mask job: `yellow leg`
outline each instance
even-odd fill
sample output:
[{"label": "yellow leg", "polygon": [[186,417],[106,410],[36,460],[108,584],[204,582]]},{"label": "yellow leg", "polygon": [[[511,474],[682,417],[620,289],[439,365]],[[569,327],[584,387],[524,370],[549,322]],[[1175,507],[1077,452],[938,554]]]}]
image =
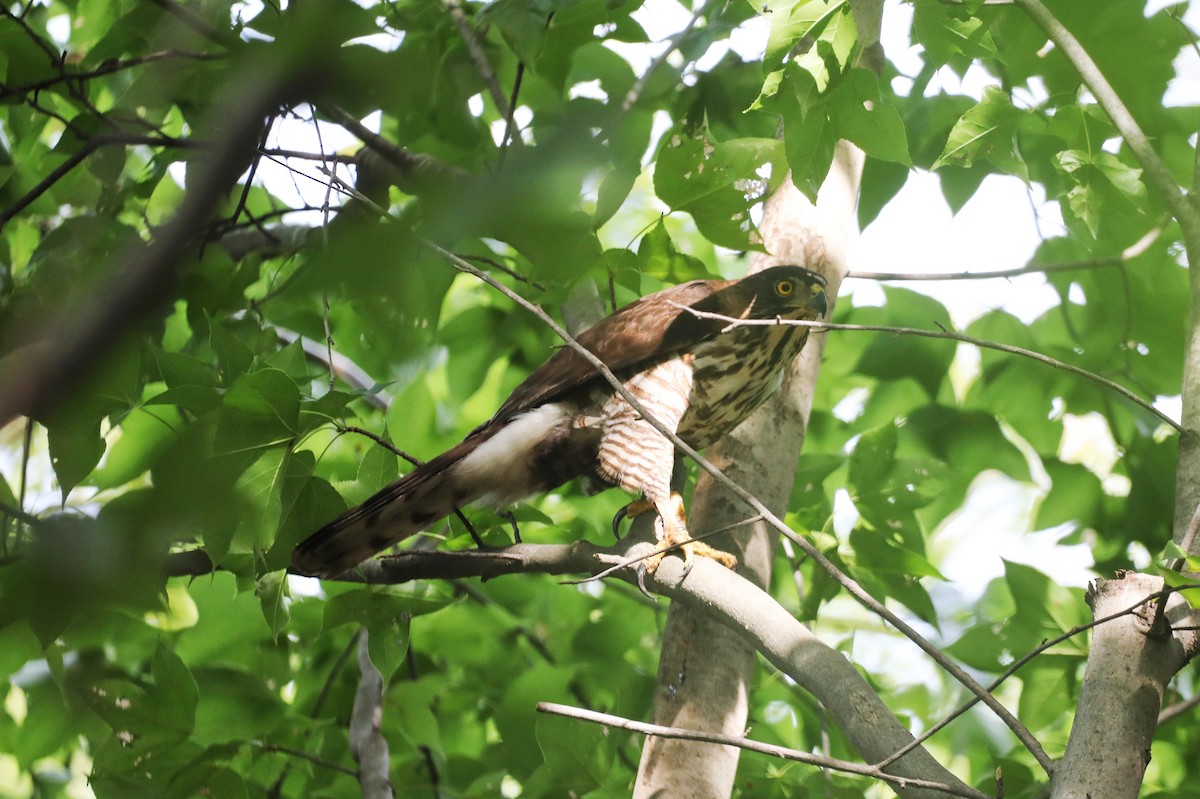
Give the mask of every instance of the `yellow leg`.
[{"label": "yellow leg", "polygon": [[[710,558],[731,569],[736,568],[737,558],[732,555],[691,538],[686,526],[686,512],[682,497],[678,492],[672,492],[667,502],[657,506],[660,527],[655,528],[660,545],[682,549],[685,562],[690,564],[693,556]],[[647,559],[646,564],[647,572],[654,573],[666,552],[661,552]]]}]

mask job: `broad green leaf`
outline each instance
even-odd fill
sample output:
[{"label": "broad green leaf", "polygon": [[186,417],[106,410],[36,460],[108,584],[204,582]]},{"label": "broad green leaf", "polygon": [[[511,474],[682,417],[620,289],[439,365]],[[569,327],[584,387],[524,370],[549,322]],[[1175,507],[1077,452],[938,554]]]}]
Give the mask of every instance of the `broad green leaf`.
[{"label": "broad green leaf", "polygon": [[713,243],[737,249],[756,247],[756,232],[749,215],[750,207],[762,199],[766,186],[759,173],[766,165],[779,162],[783,155],[780,143],[774,140],[747,138],[721,142],[712,141],[707,129],[690,130],[678,126],[667,134],[659,151],[654,180],[655,193],[674,210],[689,212],[704,235]]},{"label": "broad green leaf", "polygon": [[951,132],[941,155],[933,165],[934,169],[950,165],[969,167],[979,161],[988,161],[998,169],[1028,181],[1028,171],[1017,147],[1016,129],[1025,112],[1014,107],[1008,96],[998,88],[987,87],[980,103],[962,116]]},{"label": "broad green leaf", "polygon": [[[910,377],[918,381],[932,399],[937,397],[954,355],[954,348],[951,343],[923,337],[882,333],[849,333],[869,336],[869,341],[863,349],[855,368],[857,372],[883,380],[897,380]],[[904,289],[884,288],[888,302],[882,310],[866,309],[856,312],[853,322],[930,330],[947,325],[949,314],[941,304],[926,296]]]},{"label": "broad green leaf", "polygon": [[104,489],[122,485],[145,473],[178,435],[185,421],[179,408],[169,405],[147,405],[140,408],[135,408],[121,420],[118,437],[107,449],[107,456],[102,466],[95,471],[92,482],[99,488]]},{"label": "broad green leaf", "polygon": [[898,112],[881,97],[878,81],[874,74],[865,69],[857,68],[849,71],[829,94],[830,112],[839,136],[856,144],[873,157],[906,165],[911,165],[904,124]]},{"label": "broad green leaf", "polygon": [[916,2],[914,6],[913,34],[915,39],[938,61],[947,63],[961,74],[975,59],[994,58],[999,54],[996,43],[983,20],[973,15],[963,6],[951,6],[934,2]]},{"label": "broad green leaf", "polygon": [[214,453],[223,454],[268,447],[288,441],[296,434],[300,404],[299,391],[294,381],[281,371],[274,369],[266,369],[236,378],[224,397],[214,443]]},{"label": "broad green leaf", "polygon": [[661,220],[642,237],[637,253],[639,266],[642,273],[669,283],[679,283],[694,279],[712,277],[701,260],[677,251],[663,220]]},{"label": "broad green leaf", "polygon": [[835,44],[841,65],[846,64],[854,41],[854,28],[848,4],[839,0],[770,0],[755,8],[771,22],[763,68],[770,69],[783,64],[788,55],[800,40],[808,37]]}]

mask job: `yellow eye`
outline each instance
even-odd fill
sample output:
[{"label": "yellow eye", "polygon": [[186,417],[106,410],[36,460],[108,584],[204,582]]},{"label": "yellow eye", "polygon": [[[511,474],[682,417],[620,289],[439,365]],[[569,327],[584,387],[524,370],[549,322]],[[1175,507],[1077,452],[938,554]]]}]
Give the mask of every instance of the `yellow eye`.
[{"label": "yellow eye", "polygon": [[788,297],[792,295],[796,288],[795,281],[788,279],[782,279],[776,282],[774,289],[776,293],[781,297]]}]

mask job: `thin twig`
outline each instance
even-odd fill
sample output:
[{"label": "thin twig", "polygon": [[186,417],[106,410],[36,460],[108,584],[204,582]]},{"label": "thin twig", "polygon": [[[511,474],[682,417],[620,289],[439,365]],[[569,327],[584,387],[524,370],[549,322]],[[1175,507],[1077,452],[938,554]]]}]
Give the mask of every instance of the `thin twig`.
[{"label": "thin twig", "polygon": [[887,333],[953,341],[1021,356],[1076,375],[1097,383],[1119,394],[1149,412],[1180,433],[1184,432],[1182,425],[1127,388],[1110,379],[1035,351],[1012,345],[986,340],[960,333],[894,326],[846,324],[817,321],[775,319],[769,320],[741,319],[703,311],[679,305],[697,317],[729,322],[728,329],[745,326],[796,326],[809,328],[817,332],[832,330]]},{"label": "thin twig", "polygon": [[[1159,607],[1165,606],[1165,599],[1170,590],[1168,589],[1144,598],[1125,609],[1074,627],[1055,637],[1044,641],[1011,664],[986,688],[990,694],[1029,662],[1039,655],[1079,634],[1105,623],[1121,618],[1132,613],[1152,600],[1159,599]],[[972,698],[958,707],[911,742],[876,765],[884,769],[927,740],[978,703],[978,698]]]},{"label": "thin twig", "polygon": [[99,148],[101,143],[96,139],[89,139],[73,152],[57,167],[22,196],[16,200],[14,204],[0,212],[0,228],[30,205]]},{"label": "thin twig", "polygon": [[1157,725],[1161,726],[1185,714],[1200,704],[1200,692],[1189,699],[1171,705],[1163,709],[1158,716]]},{"label": "thin twig", "polygon": [[[478,35],[467,19],[460,0],[444,0],[449,13],[465,44],[471,60],[484,82],[500,116],[506,119],[510,118],[512,110],[489,60],[480,43]],[[513,137],[514,144],[520,144],[519,137]]]},{"label": "thin twig", "polygon": [[877,767],[819,755],[753,740],[739,736],[732,736],[714,732],[704,732],[641,722],[609,714],[548,702],[539,702],[536,707],[538,712],[565,717],[653,736],[694,741],[735,747],[783,759],[885,781],[900,786],[923,788],[972,799],[989,799],[986,794],[967,787],[962,788],[946,783],[890,774]]},{"label": "thin twig", "polygon": [[897,273],[858,271],[851,271],[845,276],[849,279],[856,279],[882,281],[905,281],[976,280],[1018,277],[1029,274],[1041,274],[1121,266],[1146,252],[1149,248],[1163,233],[1163,228],[1159,226],[1146,233],[1143,237],[1117,255],[1104,256],[1050,264],[1034,264],[1008,269],[989,271],[965,271],[946,273]]},{"label": "thin twig", "polygon": [[955,679],[968,688],[1007,725],[1048,774],[1052,772],[1053,763],[1041,744],[1017,718],[962,668],[921,635],[910,625],[872,596],[856,581],[843,571],[810,542],[782,521],[753,494],[731,479],[663,424],[634,396],[602,361],[579,343],[541,309],[489,275],[433,243],[425,242],[427,247],[449,261],[455,268],[473,275],[487,283],[536,316],[569,346],[578,352],[647,423],[673,443],[677,449],[695,462],[721,485],[762,516],[765,522],[787,537],[828,573],[857,601],[885,620],[916,644]]},{"label": "thin twig", "polygon": [[20,95],[43,90],[59,83],[71,81],[85,81],[104,76],[135,67],[172,59],[191,60],[214,60],[228,58],[226,54],[167,50],[119,60],[108,61],[90,70],[75,72],[64,69],[54,77],[16,86],[0,85],[0,97]]},{"label": "thin twig", "polygon": [[[370,431],[360,427],[335,422],[335,428],[349,432],[353,432],[365,436],[415,467],[423,465],[424,461],[396,447],[393,443]],[[453,513],[463,525],[477,546],[483,549],[487,546],[470,521],[459,507],[455,507]],[[513,522],[514,536],[516,543],[520,543],[520,538],[515,522]]]},{"label": "thin twig", "polygon": [[302,759],[324,768],[342,773],[353,777],[357,777],[358,772],[351,768],[311,754],[307,752],[277,744],[257,741],[249,741],[252,746],[263,751],[284,754]]},{"label": "thin twig", "polygon": [[1144,170],[1147,181],[1161,196],[1172,214],[1185,230],[1195,232],[1200,223],[1196,208],[1191,205],[1167,166],[1155,150],[1149,139],[1087,51],[1077,39],[1040,0],[1014,0],[1049,37],[1078,71],[1083,81],[1117,128]]}]

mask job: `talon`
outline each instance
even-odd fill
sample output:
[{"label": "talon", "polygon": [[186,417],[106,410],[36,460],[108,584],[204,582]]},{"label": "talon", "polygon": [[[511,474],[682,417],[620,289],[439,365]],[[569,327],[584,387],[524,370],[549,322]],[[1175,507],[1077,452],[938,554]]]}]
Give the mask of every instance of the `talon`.
[{"label": "talon", "polygon": [[657,602],[657,597],[650,593],[645,584],[645,574],[652,572],[644,561],[635,566],[635,572],[637,579],[638,588],[645,596]]},{"label": "talon", "polygon": [[702,542],[692,539],[686,527],[686,514],[681,495],[673,491],[668,501],[658,509],[662,523],[661,529],[657,530],[660,543],[681,549],[685,563],[685,577],[694,565],[692,556],[705,557],[715,560],[730,569],[734,569],[738,563],[736,557]]},{"label": "talon", "polygon": [[626,518],[631,519],[635,518],[651,510],[655,510],[655,505],[647,500],[643,499],[633,501],[619,509],[614,516],[611,524],[614,537],[617,541],[621,541],[620,525]]}]

